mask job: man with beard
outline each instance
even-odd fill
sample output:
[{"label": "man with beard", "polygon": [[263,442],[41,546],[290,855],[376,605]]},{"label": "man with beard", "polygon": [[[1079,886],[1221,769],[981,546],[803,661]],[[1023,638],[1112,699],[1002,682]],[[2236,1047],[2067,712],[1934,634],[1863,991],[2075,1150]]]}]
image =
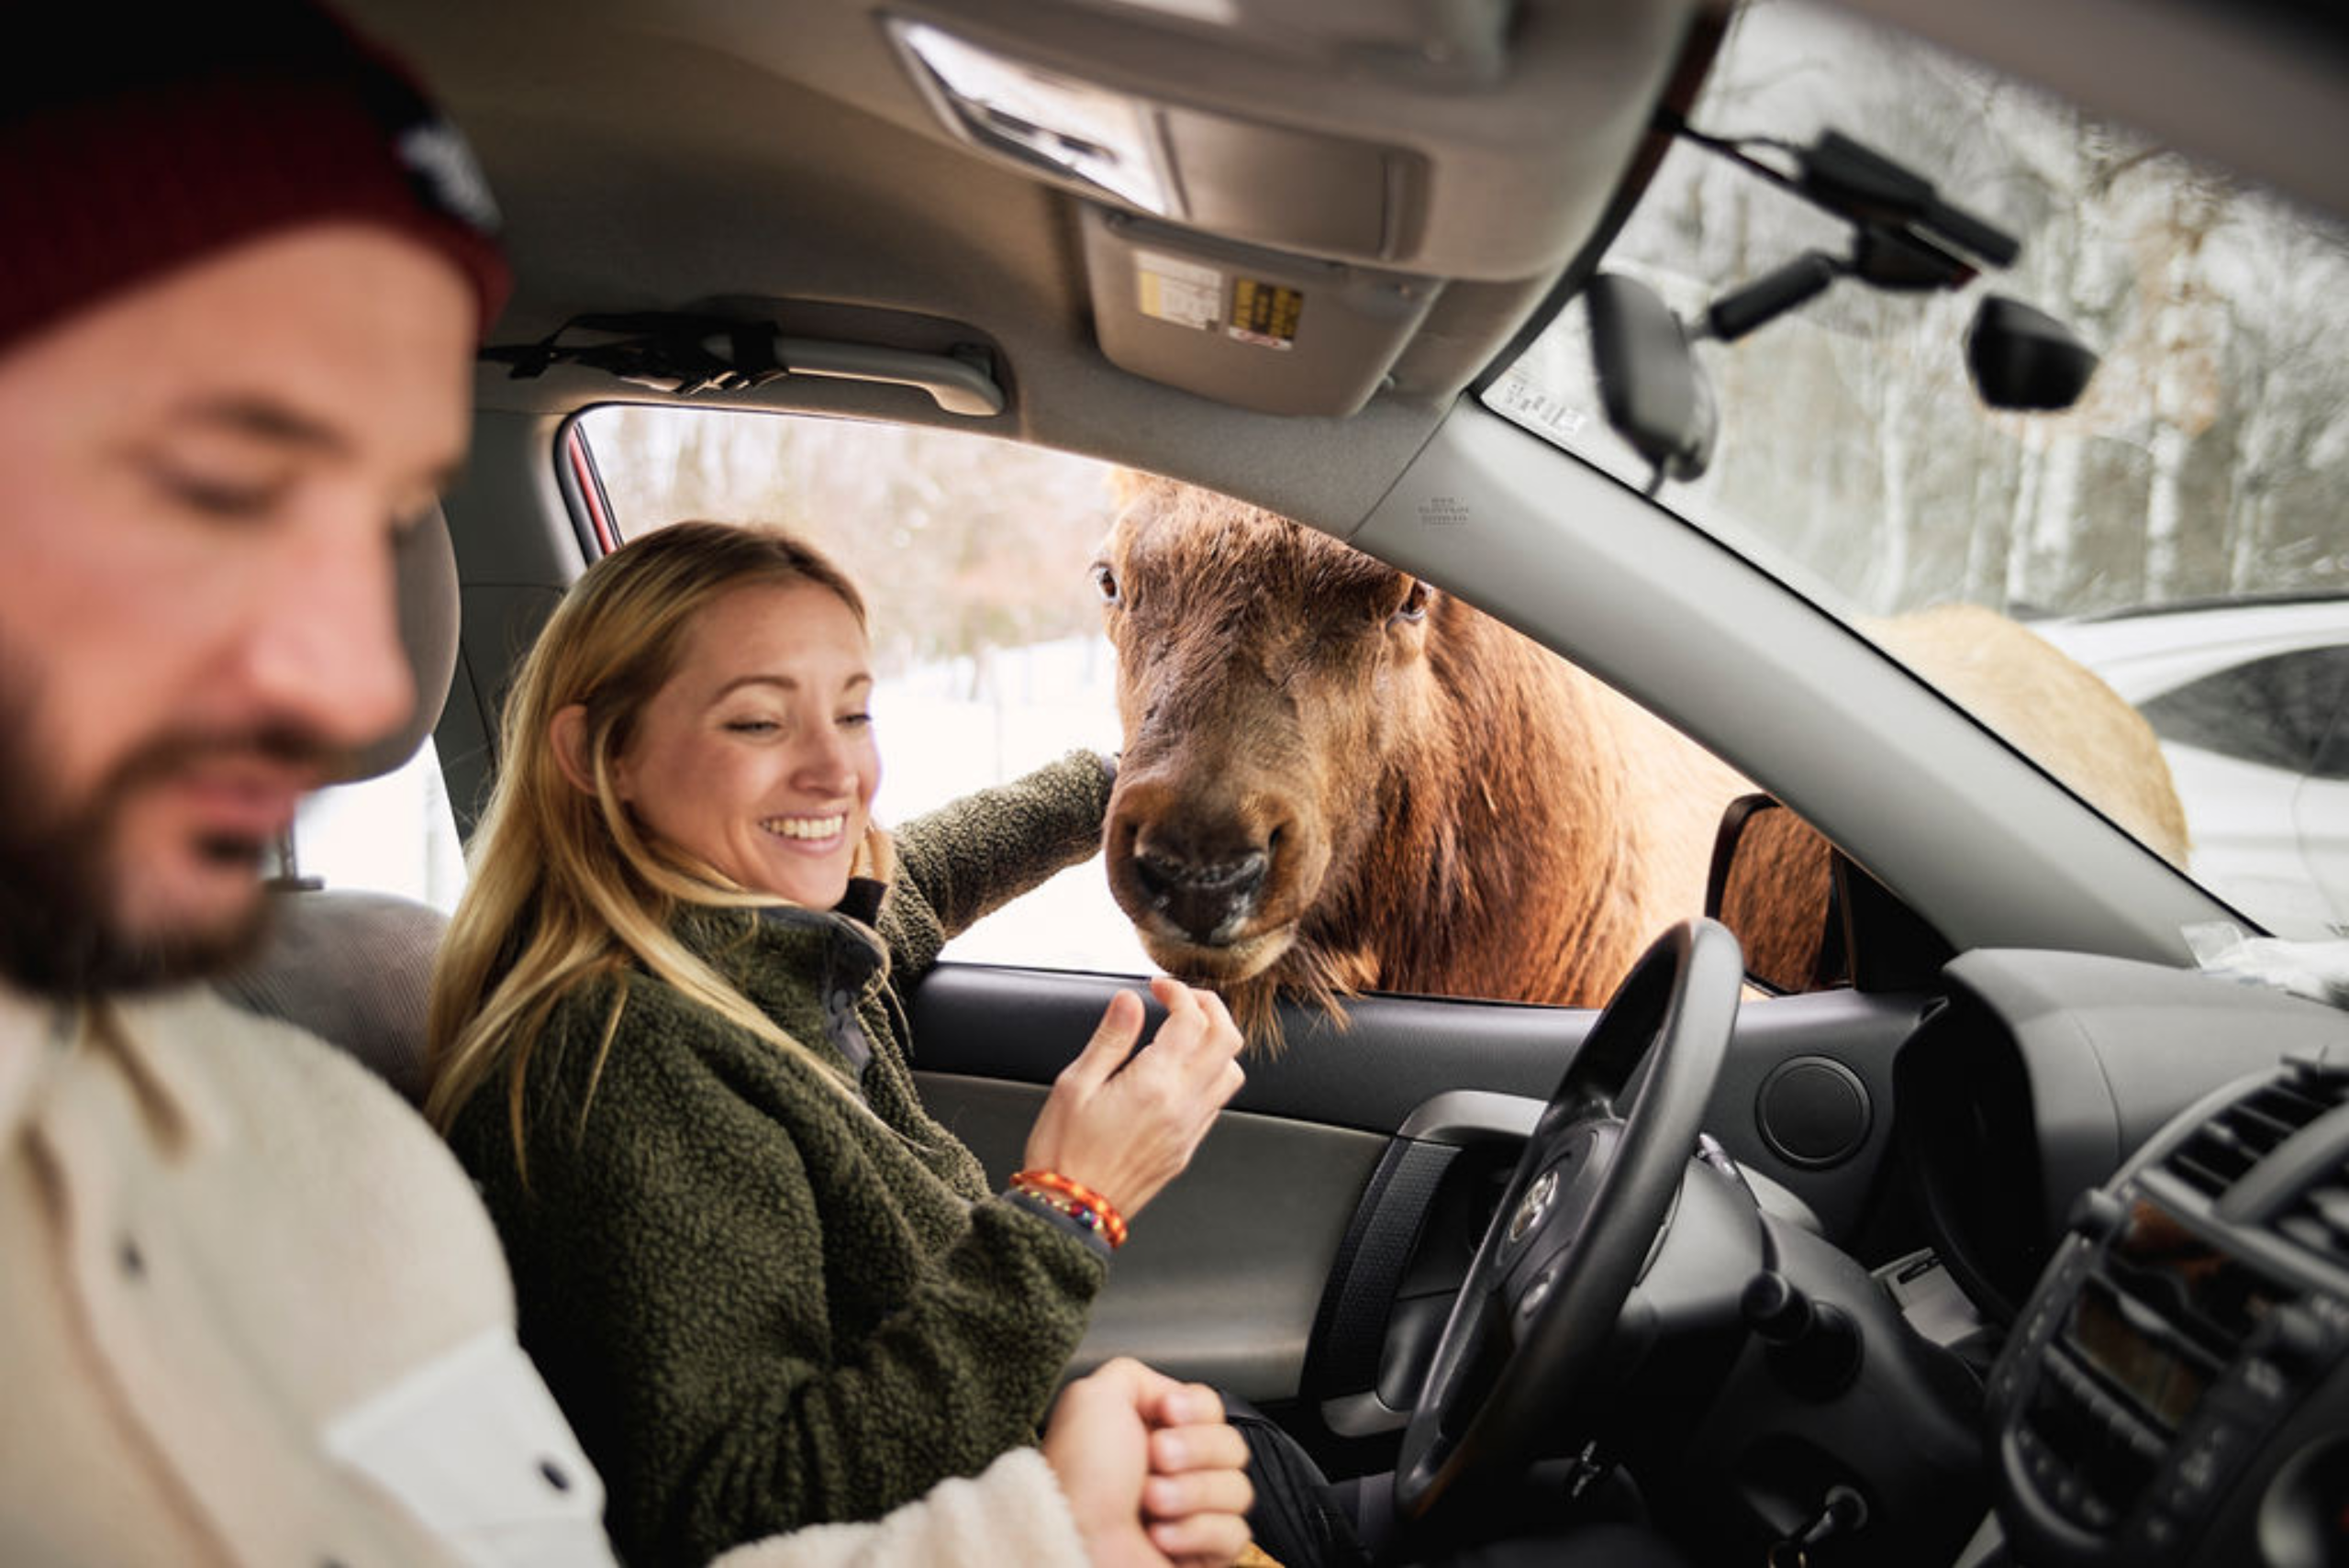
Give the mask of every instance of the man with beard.
[{"label": "man with beard", "polygon": [[[298,0],[251,0],[230,10],[82,7],[0,67],[0,1556],[6,1563],[607,1562],[597,1482],[513,1335],[513,1297],[491,1226],[446,1149],[381,1083],[307,1035],[231,1009],[197,983],[250,950],[263,908],[257,866],[302,795],[409,714],[417,695],[396,637],[392,566],[396,536],[444,484],[465,443],[473,352],[507,285],[487,194],[461,140],[393,62]],[[990,1561],[1230,1560],[1247,1487],[1211,1396],[1124,1362],[1074,1387],[1044,1443],[872,1525],[751,1544],[756,1562]]]}]

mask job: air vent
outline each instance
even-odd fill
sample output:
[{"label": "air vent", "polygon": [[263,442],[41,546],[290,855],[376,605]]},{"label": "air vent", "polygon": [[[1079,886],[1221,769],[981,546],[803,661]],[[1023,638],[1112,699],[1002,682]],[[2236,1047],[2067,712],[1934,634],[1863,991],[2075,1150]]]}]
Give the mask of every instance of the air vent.
[{"label": "air vent", "polygon": [[2349,1099],[2349,1076],[2304,1063],[2293,1063],[2277,1077],[2223,1109],[2189,1137],[2165,1162],[2166,1169],[2207,1197],[2216,1198],[2281,1142],[2327,1111]]},{"label": "air vent", "polygon": [[2276,1223],[2276,1229],[2299,1244],[2337,1266],[2349,1270],[2349,1164],[2343,1164],[2326,1180],[2311,1186]]}]

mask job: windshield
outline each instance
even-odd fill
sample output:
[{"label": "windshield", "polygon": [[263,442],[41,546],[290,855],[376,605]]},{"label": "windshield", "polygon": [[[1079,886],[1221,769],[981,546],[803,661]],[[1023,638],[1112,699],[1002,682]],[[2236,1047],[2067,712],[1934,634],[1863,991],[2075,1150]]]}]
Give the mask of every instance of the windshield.
[{"label": "windshield", "polygon": [[[1929,179],[1943,198],[2021,239],[2020,259],[1958,289],[1888,292],[1849,278],[1731,343],[1698,337],[1693,352],[1716,405],[1717,436],[1702,476],[1659,485],[1661,504],[1766,566],[1878,640],[2099,806],[2079,735],[2044,724],[2044,687],[2002,694],[1975,676],[1989,645],[1925,657],[1919,625],[1957,625],[1976,639],[2015,639],[2020,625],[2141,714],[2185,815],[2182,835],[2108,811],[2259,925],[2285,936],[2349,935],[2349,377],[2337,330],[2349,308],[2349,250],[2343,229],[2010,80],[1839,13],[1766,0],[1742,8],[1688,123],[1701,133],[1747,143],[1765,165],[1833,130]],[[1702,322],[1709,305],[1807,251],[1852,256],[1854,227],[1730,159],[1680,139],[1603,264],[1650,285],[1684,322]],[[1494,409],[1642,488],[1654,468],[1609,428],[1595,383],[1587,315],[1571,306],[1484,395]],[[1965,341],[1983,296],[1995,292],[2056,317],[2101,357],[2083,396],[2062,412],[1993,412],[1969,379]],[[1953,603],[1985,607],[1994,615],[1920,614]]]}]

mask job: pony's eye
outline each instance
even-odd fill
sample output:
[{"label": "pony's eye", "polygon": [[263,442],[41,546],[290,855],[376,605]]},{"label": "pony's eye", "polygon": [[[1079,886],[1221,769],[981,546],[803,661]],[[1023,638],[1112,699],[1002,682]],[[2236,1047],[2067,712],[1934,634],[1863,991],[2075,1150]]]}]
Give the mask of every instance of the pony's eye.
[{"label": "pony's eye", "polygon": [[1414,580],[1402,605],[1390,616],[1390,623],[1417,623],[1425,618],[1430,593],[1425,584]]},{"label": "pony's eye", "polygon": [[1120,603],[1120,590],[1115,573],[1106,563],[1096,563],[1091,569],[1091,574],[1104,603],[1112,606]]}]

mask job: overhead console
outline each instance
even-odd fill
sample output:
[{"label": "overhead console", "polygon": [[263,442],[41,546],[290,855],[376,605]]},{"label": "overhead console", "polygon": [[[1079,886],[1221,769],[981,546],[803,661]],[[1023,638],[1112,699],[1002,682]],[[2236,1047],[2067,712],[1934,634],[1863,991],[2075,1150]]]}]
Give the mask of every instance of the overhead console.
[{"label": "overhead console", "polygon": [[942,128],[979,154],[1081,195],[1082,256],[1102,352],[1123,369],[1241,406],[1285,414],[1349,415],[1369,399],[1448,283],[1537,281],[1558,272],[1594,234],[1633,164],[1704,6],[1628,0],[1366,0],[1339,6],[1292,0],[935,0],[890,12],[883,25]]},{"label": "overhead console", "polygon": [[897,18],[889,24],[893,37],[948,125],[980,148],[1108,201],[1226,236],[1286,248],[1391,261],[1414,252],[1428,183],[1428,161],[1406,148],[1336,131],[1289,127],[1255,114],[1244,117],[1194,108],[1037,65],[931,22]]}]

